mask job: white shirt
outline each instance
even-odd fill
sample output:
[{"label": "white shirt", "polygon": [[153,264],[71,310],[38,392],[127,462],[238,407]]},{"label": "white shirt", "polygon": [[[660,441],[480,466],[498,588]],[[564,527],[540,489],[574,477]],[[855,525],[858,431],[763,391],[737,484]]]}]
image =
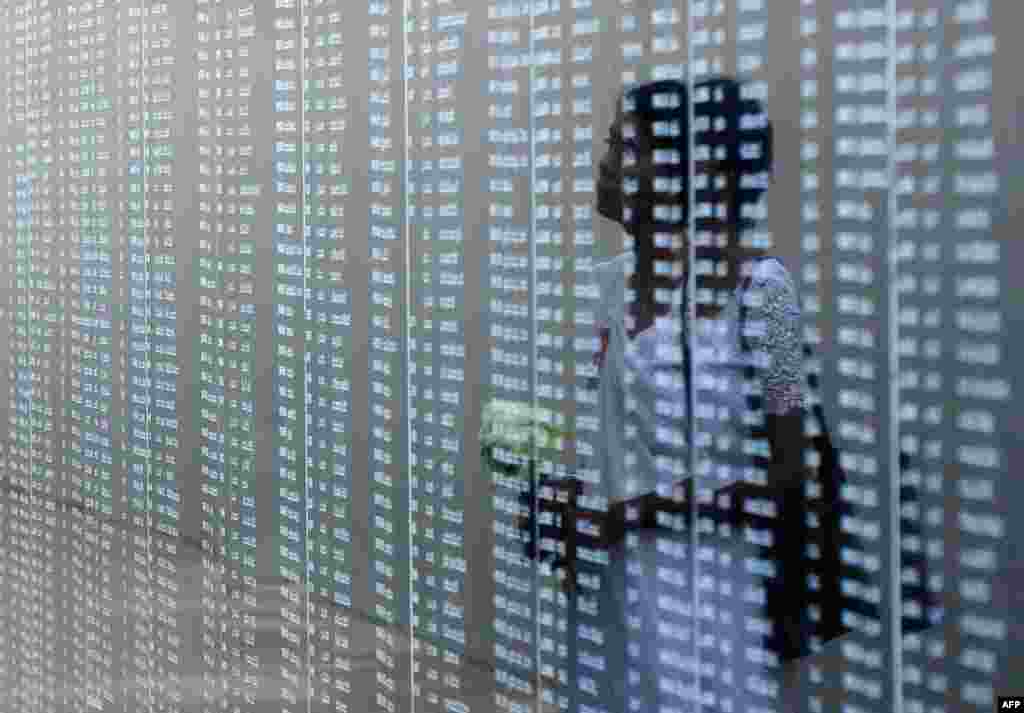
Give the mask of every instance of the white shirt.
[{"label": "white shirt", "polygon": [[[597,374],[599,430],[593,462],[601,480],[594,493],[615,502],[652,492],[670,493],[671,485],[688,477],[688,448],[687,387],[681,351],[685,286],[674,291],[670,314],[657,317],[652,325],[630,340],[626,333],[627,283],[632,254],[627,252],[595,267],[600,297],[596,321],[599,330],[607,330],[607,343]],[[765,411],[779,413],[802,403],[803,370],[800,316],[794,283],[781,262],[766,258],[755,265],[749,290],[738,287],[720,319],[702,321],[693,339],[693,368],[696,410],[700,426],[697,457],[694,467],[697,476],[716,489],[742,479],[750,456],[742,453],[743,417],[748,409],[744,387],[744,370],[753,361],[758,364]],[[744,323],[750,350],[741,349],[739,327],[741,298],[748,304]]]},{"label": "white shirt", "polygon": [[[582,567],[602,581],[593,616],[589,607],[577,608],[578,623],[602,630],[600,647],[580,637],[575,674],[593,696],[584,701],[591,710],[621,713],[638,701],[642,710],[698,711],[692,691],[684,689],[678,661],[695,654],[703,672],[708,665],[731,676],[714,676],[701,684],[701,700],[734,711],[752,710],[766,701],[762,691],[780,688],[779,669],[767,669],[746,654],[750,647],[760,646],[760,633],[746,630],[750,606],[743,596],[759,587],[759,575],[741,564],[759,556],[756,546],[737,534],[702,533],[703,545],[716,553],[713,561],[702,561],[696,574],[689,569],[695,560],[688,533],[650,529],[639,531],[630,546],[622,539],[609,550],[608,565],[599,567],[583,561]],[[598,430],[588,471],[588,492],[615,502],[653,491],[688,477],[687,386],[681,365],[683,287],[675,292],[672,310],[630,341],[626,333],[626,279],[632,256],[626,253],[595,268],[600,295],[596,327],[607,329],[607,346],[596,378]],[[698,434],[694,468],[696,480],[717,481],[719,487],[742,477],[751,460],[741,444],[747,407],[745,366],[759,359],[765,410],[781,412],[800,402],[803,384],[801,335],[795,289],[784,267],[778,261],[762,260],[755,266],[749,292],[739,287],[719,320],[700,322],[692,340]],[[700,647],[681,641],[678,632],[695,628],[691,589],[679,581],[693,581],[718,583],[700,593],[700,608],[717,612],[717,617],[702,617]],[[743,321],[749,349],[740,348],[740,298],[748,305]]]}]

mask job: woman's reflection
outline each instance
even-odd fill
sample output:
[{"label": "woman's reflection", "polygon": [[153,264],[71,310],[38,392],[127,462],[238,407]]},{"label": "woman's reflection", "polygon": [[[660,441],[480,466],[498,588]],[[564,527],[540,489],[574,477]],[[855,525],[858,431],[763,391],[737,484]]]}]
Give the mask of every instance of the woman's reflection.
[{"label": "woman's reflection", "polygon": [[[600,436],[591,477],[581,484],[588,504],[569,513],[569,587],[575,601],[576,709],[592,711],[688,711],[697,709],[742,711],[755,704],[777,702],[782,661],[804,654],[806,619],[802,568],[803,557],[775,557],[779,551],[799,552],[805,541],[802,525],[771,528],[770,520],[802,518],[795,505],[801,491],[804,386],[800,317],[796,287],[784,264],[757,251],[753,218],[772,166],[772,132],[759,103],[742,97],[742,86],[726,78],[696,84],[692,100],[684,83],[658,81],[623,92],[599,170],[597,210],[622,226],[630,239],[629,250],[597,268],[600,291],[598,373]],[[740,518],[743,506],[759,499],[777,507],[765,516],[758,547],[741,533],[755,518]],[[718,501],[701,508],[697,534],[692,527],[693,474]],[[707,268],[693,285],[687,268],[692,244],[698,265]],[[694,429],[691,385],[696,389],[700,428]],[[770,456],[757,458],[758,430]],[[688,299],[698,296],[691,320]]]}]

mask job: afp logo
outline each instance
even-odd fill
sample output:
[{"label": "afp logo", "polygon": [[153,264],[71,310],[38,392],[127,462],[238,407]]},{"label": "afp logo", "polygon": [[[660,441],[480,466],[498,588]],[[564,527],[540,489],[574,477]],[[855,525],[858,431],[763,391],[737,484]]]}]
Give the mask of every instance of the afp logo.
[{"label": "afp logo", "polygon": [[1007,697],[999,696],[996,711],[1019,711],[1024,713],[1024,697],[1017,697],[1015,696]]}]

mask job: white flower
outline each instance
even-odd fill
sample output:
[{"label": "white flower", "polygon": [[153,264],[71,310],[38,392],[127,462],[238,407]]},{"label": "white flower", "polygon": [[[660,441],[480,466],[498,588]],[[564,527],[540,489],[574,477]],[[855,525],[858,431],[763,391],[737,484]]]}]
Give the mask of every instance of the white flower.
[{"label": "white flower", "polygon": [[501,464],[505,466],[522,466],[535,456],[534,448],[560,448],[562,432],[550,425],[551,415],[548,409],[534,409],[527,403],[496,399],[489,402],[484,408],[480,435],[481,447],[492,460],[492,465]]}]

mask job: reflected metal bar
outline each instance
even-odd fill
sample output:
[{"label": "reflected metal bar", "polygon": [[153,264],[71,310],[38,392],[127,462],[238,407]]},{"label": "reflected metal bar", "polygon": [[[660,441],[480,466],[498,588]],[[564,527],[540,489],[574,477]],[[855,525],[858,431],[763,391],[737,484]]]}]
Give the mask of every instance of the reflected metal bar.
[{"label": "reflected metal bar", "polygon": [[897,193],[894,188],[896,176],[895,161],[896,133],[894,122],[896,114],[896,70],[897,48],[895,22],[898,0],[886,0],[888,24],[887,53],[888,179],[887,208],[886,265],[888,269],[887,284],[882,288],[888,290],[888,335],[887,374],[889,390],[888,401],[888,499],[886,512],[888,516],[889,546],[888,558],[889,568],[888,604],[889,647],[892,664],[888,670],[893,713],[903,713],[902,629],[901,540],[901,502],[900,424],[899,335],[898,246],[898,233],[895,223],[897,212]]}]

